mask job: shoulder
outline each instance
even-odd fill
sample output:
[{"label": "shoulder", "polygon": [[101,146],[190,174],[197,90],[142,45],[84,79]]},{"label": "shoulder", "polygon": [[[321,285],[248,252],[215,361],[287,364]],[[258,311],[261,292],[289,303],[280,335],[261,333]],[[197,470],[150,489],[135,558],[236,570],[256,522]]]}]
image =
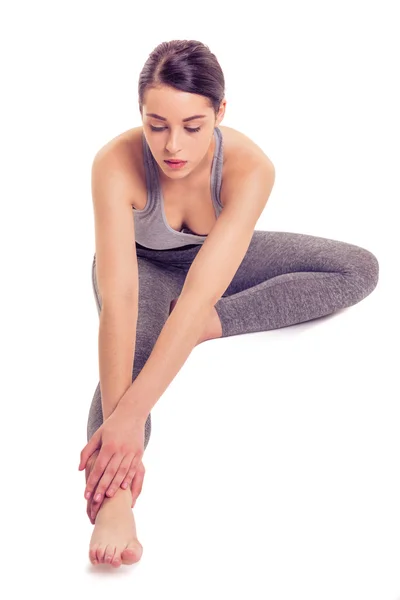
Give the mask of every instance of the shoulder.
[{"label": "shoulder", "polygon": [[239,130],[229,127],[220,125],[219,128],[222,134],[224,147],[224,174],[230,176],[239,171],[243,174],[249,173],[259,166],[265,166],[268,168],[273,168],[273,163],[260,146],[250,138]]},{"label": "shoulder", "polygon": [[139,163],[142,156],[141,147],[139,143],[142,127],[137,127],[124,132],[111,139],[98,150],[95,156],[95,160],[105,160],[119,162],[117,161],[127,162],[130,166],[134,167],[136,163]]},{"label": "shoulder", "polygon": [[92,169],[97,169],[97,171],[106,171],[108,177],[113,179],[127,186],[131,191],[135,190],[135,194],[136,198],[131,200],[132,206],[136,206],[141,204],[142,200],[141,196],[145,190],[145,178],[143,162],[143,153],[141,147],[141,134],[142,126],[129,130],[113,138],[98,150],[93,160],[93,165]]},{"label": "shoulder", "polygon": [[228,151],[224,160],[222,183],[220,198],[222,205],[226,207],[235,194],[238,189],[243,189],[243,185],[247,186],[247,182],[252,181],[252,182],[259,181],[262,188],[275,180],[275,170],[272,162],[262,149],[250,138],[243,133],[233,128],[220,126],[225,146],[225,139],[227,142]]}]

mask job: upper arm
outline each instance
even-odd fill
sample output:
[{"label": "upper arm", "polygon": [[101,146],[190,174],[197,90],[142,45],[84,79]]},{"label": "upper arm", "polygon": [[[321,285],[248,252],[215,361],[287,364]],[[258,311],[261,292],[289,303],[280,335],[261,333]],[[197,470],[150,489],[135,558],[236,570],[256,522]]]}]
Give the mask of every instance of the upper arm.
[{"label": "upper arm", "polygon": [[105,149],[100,150],[96,155],[93,161],[91,175],[92,197],[95,227],[96,263],[96,276],[103,307],[106,300],[125,298],[131,299],[138,297],[138,270],[136,253],[133,210],[135,187],[135,174],[130,164],[127,152],[121,147],[112,151]]}]

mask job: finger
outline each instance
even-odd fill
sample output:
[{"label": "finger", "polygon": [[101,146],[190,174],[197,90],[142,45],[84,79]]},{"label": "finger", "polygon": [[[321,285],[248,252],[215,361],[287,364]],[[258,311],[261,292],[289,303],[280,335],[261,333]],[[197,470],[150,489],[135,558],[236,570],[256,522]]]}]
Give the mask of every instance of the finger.
[{"label": "finger", "polygon": [[[100,507],[101,506],[97,506],[96,509],[93,506],[93,494],[87,501],[87,507],[86,511],[90,521],[94,525],[95,523],[95,518]],[[98,454],[99,450],[96,450],[91,456],[87,462],[85,470],[86,483],[94,464]],[[95,494],[95,489],[94,492]]]},{"label": "finger", "polygon": [[143,473],[142,474],[144,478],[145,468],[142,461],[139,462],[136,473],[132,480],[128,480],[128,474],[124,481],[121,485],[121,487],[128,488],[126,487],[130,486],[132,492],[133,489],[135,480],[139,473]]},{"label": "finger", "polygon": [[[87,506],[86,511],[90,521],[91,521],[92,524],[95,524],[94,520],[94,516],[93,499],[93,493],[87,500]],[[87,478],[88,476],[91,471],[87,469],[87,467],[86,466],[87,473]]]},{"label": "finger", "polygon": [[86,499],[88,499],[97,485],[112,457],[114,453],[109,450],[106,450],[102,447],[96,460],[92,470],[87,481],[84,495]]},{"label": "finger", "polygon": [[101,433],[98,429],[93,435],[88,442],[81,452],[80,457],[79,471],[85,468],[87,460],[91,455],[99,446],[101,438]]},{"label": "finger", "polygon": [[89,518],[92,524],[96,524],[94,522],[95,515],[93,499],[93,493],[92,495],[87,501],[87,507],[86,511]]},{"label": "finger", "polygon": [[96,460],[98,454],[98,450],[96,450],[90,457],[87,462],[85,469],[85,482],[87,483],[90,474],[92,470]]},{"label": "finger", "polygon": [[[97,515],[101,508],[103,504],[103,502],[96,503],[91,499],[90,516],[93,525],[95,522]],[[94,493],[95,495],[97,490],[96,489]]]},{"label": "finger", "polygon": [[133,508],[142,490],[145,473],[144,467],[140,464],[133,479],[131,488],[132,498],[132,503],[131,508]]},{"label": "finger", "polygon": [[[101,508],[103,504],[103,502],[97,503],[96,503],[92,501],[91,510],[91,516],[92,524],[95,524],[95,522],[97,515]],[[104,497],[103,500],[104,501]]]},{"label": "finger", "polygon": [[130,486],[133,480],[141,462],[141,458],[137,456],[135,456],[135,457],[132,461],[129,469],[126,475],[123,483],[127,482],[127,486]]},{"label": "finger", "polygon": [[87,502],[87,507],[86,511],[90,521],[93,525],[94,523],[95,525],[93,516],[94,517],[93,513],[94,511],[91,497]]},{"label": "finger", "polygon": [[126,455],[125,455],[122,461],[119,466],[118,470],[115,475],[108,488],[106,491],[106,495],[109,497],[112,497],[117,489],[118,489],[121,483],[124,479],[128,471],[133,458],[135,454],[131,453]]},{"label": "finger", "polygon": [[99,503],[103,500],[105,493],[109,486],[111,482],[114,478],[120,464],[121,464],[122,456],[119,454],[115,454],[109,462],[99,482],[93,499],[95,503]]},{"label": "finger", "polygon": [[103,502],[94,502],[94,496],[96,496],[98,487],[96,487],[93,492],[93,493],[91,497],[88,501],[90,504],[90,508],[88,507],[90,514],[90,520],[94,526],[95,522],[97,515],[101,508],[103,504]]},{"label": "finger", "polygon": [[[130,477],[128,472],[125,477],[121,484],[121,488],[126,489],[130,486],[132,491],[132,485],[135,478],[135,474],[134,477]],[[144,475],[145,469],[142,460],[140,460],[137,467],[137,471],[142,471]]]}]

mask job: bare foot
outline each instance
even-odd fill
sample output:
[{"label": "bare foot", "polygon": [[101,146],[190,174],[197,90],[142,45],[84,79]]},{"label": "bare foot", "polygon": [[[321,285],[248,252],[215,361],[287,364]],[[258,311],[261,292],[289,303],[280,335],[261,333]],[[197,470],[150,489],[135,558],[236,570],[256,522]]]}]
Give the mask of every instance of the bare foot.
[{"label": "bare foot", "polygon": [[89,557],[92,564],[107,563],[116,568],[123,564],[130,565],[140,560],[144,548],[137,539],[135,522],[131,506],[132,502],[132,494],[130,488],[126,490],[119,488],[111,498],[105,497],[96,518],[95,525],[90,542]]}]

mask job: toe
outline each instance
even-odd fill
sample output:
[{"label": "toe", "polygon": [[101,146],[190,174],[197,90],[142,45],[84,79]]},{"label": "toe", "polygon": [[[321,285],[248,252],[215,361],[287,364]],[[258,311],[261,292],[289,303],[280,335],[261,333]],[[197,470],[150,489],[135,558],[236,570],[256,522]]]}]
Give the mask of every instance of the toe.
[{"label": "toe", "polygon": [[139,542],[133,543],[127,546],[123,551],[121,555],[122,561],[125,564],[132,564],[139,561],[141,557],[143,549],[140,543]]},{"label": "toe", "polygon": [[96,558],[100,564],[104,562],[104,557],[105,547],[103,546],[98,546],[97,549],[96,554]]},{"label": "toe", "polygon": [[116,568],[121,566],[121,558],[119,553],[117,549],[112,560],[111,565],[112,566]]},{"label": "toe", "polygon": [[107,563],[111,563],[114,557],[115,552],[116,550],[115,546],[108,545],[106,548],[104,556],[104,562]]},{"label": "toe", "polygon": [[89,558],[92,564],[98,564],[98,561],[96,553],[97,549],[97,546],[93,546],[95,547],[91,547],[89,551]]}]

